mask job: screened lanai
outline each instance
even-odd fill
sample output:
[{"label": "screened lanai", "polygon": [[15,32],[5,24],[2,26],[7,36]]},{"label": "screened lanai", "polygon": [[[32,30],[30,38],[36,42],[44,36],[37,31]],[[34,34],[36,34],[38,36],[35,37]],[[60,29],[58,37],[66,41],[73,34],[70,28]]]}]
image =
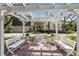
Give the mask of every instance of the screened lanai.
[{"label": "screened lanai", "polygon": [[[22,55],[26,56],[29,55],[31,56],[36,55],[40,56],[39,55],[41,56],[46,55],[52,56],[56,55],[73,55],[72,53],[75,48],[76,44],[77,43],[71,40],[62,40],[65,38],[62,38],[64,34],[61,34],[59,38],[59,32],[58,32],[59,30],[64,31],[62,27],[63,22],[66,22],[64,21],[63,20],[63,19],[67,21],[66,24],[70,22],[71,23],[70,21],[72,21],[73,24],[76,24],[78,19],[78,12],[79,4],[75,3],[77,4],[73,3],[74,4],[61,3],[25,3],[27,4],[23,3],[13,3],[9,4],[11,3],[6,4],[4,3],[5,4],[0,4],[0,28],[1,26],[0,30],[1,34],[0,32],[0,47],[1,47],[0,51],[0,55],[5,55],[4,52],[4,48],[5,50],[4,46],[6,45],[6,47],[9,53],[11,53],[11,55]],[[27,31],[25,30],[27,29],[25,24],[28,22],[31,22],[32,25],[34,22],[43,22],[47,24],[42,27],[45,27],[44,29],[48,30],[47,29],[46,26],[49,26],[50,27],[50,29],[54,29],[55,31],[55,33],[51,35],[55,36],[53,37],[55,38],[52,38],[56,40],[53,40],[51,44],[47,44],[45,39],[47,38],[44,38],[48,36],[50,37],[51,34],[43,33],[45,34],[36,34],[34,38],[34,41],[32,42],[31,43],[28,39],[27,41],[28,37],[29,36],[26,36]],[[4,40],[5,36],[4,38],[5,34],[4,36],[5,33],[4,32],[5,29],[4,28],[5,23],[4,25],[5,22],[4,21],[6,15],[9,15],[13,17],[14,20],[14,17],[18,19],[15,20],[19,20],[22,24],[20,29],[19,27],[18,25],[16,28],[19,28],[19,29],[15,29],[15,26],[14,27],[15,31],[17,30],[18,32],[21,28],[22,34],[17,36],[15,33],[13,33],[14,37],[13,37],[8,40]],[[52,23],[49,25],[48,24],[48,23]],[[51,24],[54,24],[54,27],[53,25]],[[12,34],[7,34],[10,35]],[[49,38],[47,39],[50,40]],[[33,33],[32,35],[34,35]],[[72,35],[74,35],[73,33]],[[68,44],[65,44],[66,43]],[[74,46],[71,46],[72,45]],[[66,54],[65,53],[66,51]],[[52,27],[53,26],[53,28]]]}]

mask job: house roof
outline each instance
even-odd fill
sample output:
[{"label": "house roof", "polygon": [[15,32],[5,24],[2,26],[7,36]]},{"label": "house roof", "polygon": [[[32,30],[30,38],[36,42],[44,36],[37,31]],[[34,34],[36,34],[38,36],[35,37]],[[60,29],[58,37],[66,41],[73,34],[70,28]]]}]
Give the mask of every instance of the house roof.
[{"label": "house roof", "polygon": [[[21,22],[18,18],[14,17],[13,18],[12,25],[15,26],[22,26],[22,20]],[[31,24],[30,20],[29,22],[26,23],[25,26],[30,26]]]}]

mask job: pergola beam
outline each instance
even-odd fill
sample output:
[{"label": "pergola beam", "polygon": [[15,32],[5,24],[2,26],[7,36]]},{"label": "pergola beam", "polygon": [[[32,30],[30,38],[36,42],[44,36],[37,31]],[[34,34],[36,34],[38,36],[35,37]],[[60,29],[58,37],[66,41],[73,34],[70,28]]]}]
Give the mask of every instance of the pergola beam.
[{"label": "pergola beam", "polygon": [[21,4],[25,7],[26,7],[26,4],[25,3]]},{"label": "pergola beam", "polygon": [[[0,6],[0,8],[1,10],[6,9],[13,11],[13,12],[16,11],[21,10],[19,11],[23,10],[28,11],[41,10],[49,10],[62,9],[79,9],[79,5],[74,4],[70,4],[62,5],[63,6],[59,5],[60,6],[57,5],[45,6],[40,5],[36,6],[32,6],[31,4],[31,7],[29,3],[29,5],[26,5],[24,2],[23,6],[13,6],[13,4],[9,3],[11,4],[6,4],[6,6]],[[10,7],[10,5],[11,5],[11,6]]]},{"label": "pergola beam", "polygon": [[27,16],[26,17],[23,13],[21,16],[25,18],[26,21],[30,21],[29,17],[28,19]]},{"label": "pergola beam", "polygon": [[11,15],[17,18],[22,21],[25,20],[19,16],[15,14],[11,13],[10,15]]}]

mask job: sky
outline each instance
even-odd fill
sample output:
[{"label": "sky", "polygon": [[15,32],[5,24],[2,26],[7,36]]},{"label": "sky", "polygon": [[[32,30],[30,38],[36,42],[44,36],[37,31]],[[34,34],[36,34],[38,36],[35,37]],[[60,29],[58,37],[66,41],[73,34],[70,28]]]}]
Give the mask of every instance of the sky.
[{"label": "sky", "polygon": [[[28,5],[35,6],[39,5],[42,6],[55,6],[53,5],[58,6],[62,6],[67,4],[65,3],[32,3]],[[48,11],[33,11],[32,13],[33,17],[46,17],[48,13]],[[61,13],[61,11],[55,10],[56,11],[51,11],[51,13],[57,16]]]},{"label": "sky", "polygon": [[[33,17],[46,17],[48,13],[48,11],[36,11],[32,12]],[[51,14],[56,16],[61,15],[59,14],[63,11],[53,10],[55,11],[51,11]],[[66,13],[65,12],[65,14],[66,14]]]},{"label": "sky", "polygon": [[[41,17],[47,17],[48,11],[33,11],[32,13],[33,17],[38,17],[36,18]],[[59,10],[54,10],[50,12],[52,13],[51,14],[55,16],[60,16],[61,13],[63,13],[63,16],[68,16],[69,14],[70,13]],[[70,21],[70,18],[71,18],[75,15],[71,15],[73,16],[69,16],[71,17],[67,19],[67,21]],[[77,18],[75,17],[74,17],[73,20]]]},{"label": "sky", "polygon": [[[37,4],[34,3],[30,4],[35,6],[38,5],[44,6],[42,5],[53,6],[63,6],[68,4],[66,3],[35,3]],[[48,13],[48,11],[33,11],[33,17],[46,17]],[[61,11],[65,17],[66,16],[70,13],[66,12],[64,12],[59,10],[55,10],[50,12],[52,13],[52,14],[56,16],[60,15]],[[74,5],[79,6],[79,3],[72,3],[72,5]]]}]

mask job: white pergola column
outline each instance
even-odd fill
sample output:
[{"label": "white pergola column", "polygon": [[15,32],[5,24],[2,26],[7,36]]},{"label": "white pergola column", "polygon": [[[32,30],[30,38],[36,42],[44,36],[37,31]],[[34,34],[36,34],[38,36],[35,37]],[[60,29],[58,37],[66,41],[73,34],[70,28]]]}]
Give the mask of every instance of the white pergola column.
[{"label": "white pergola column", "polygon": [[55,25],[56,35],[56,39],[58,39],[58,20],[59,19],[55,18],[56,22],[55,20]]},{"label": "white pergola column", "polygon": [[77,47],[77,56],[79,56],[79,25],[78,27],[79,23],[79,9],[76,9],[75,8],[74,13],[77,17],[77,41],[76,39],[77,44],[76,49]]},{"label": "white pergola column", "polygon": [[78,27],[79,23],[79,9],[73,9],[69,10],[69,11],[74,13],[77,17],[77,38],[76,42],[77,44],[76,49],[77,47],[77,52],[76,53],[78,57],[79,55],[79,25]]},{"label": "white pergola column", "polygon": [[77,56],[79,56],[79,25],[78,27],[79,23],[79,14],[77,14],[77,19],[78,17],[77,22]]},{"label": "white pergola column", "polygon": [[25,22],[23,20],[22,24],[23,22],[23,39],[25,39],[25,35],[26,37],[25,32]]},{"label": "white pergola column", "polygon": [[55,24],[56,34],[58,34],[58,24],[57,20]]},{"label": "white pergola column", "polygon": [[4,54],[4,15],[3,17],[1,10],[0,13],[0,56],[3,56]]}]

